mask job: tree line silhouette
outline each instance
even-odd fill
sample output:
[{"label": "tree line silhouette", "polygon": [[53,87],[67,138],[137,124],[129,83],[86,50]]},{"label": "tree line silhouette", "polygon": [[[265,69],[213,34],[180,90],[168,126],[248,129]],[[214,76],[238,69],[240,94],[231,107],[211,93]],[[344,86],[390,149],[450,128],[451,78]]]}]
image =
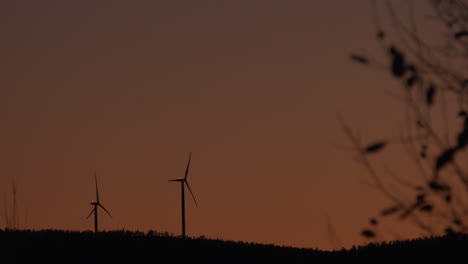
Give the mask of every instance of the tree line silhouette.
[{"label": "tree line silhouette", "polygon": [[424,238],[411,240],[373,243],[363,246],[355,246],[348,250],[327,251],[315,249],[298,248],[248,242],[239,242],[216,239],[208,239],[204,237],[182,239],[167,233],[152,231],[146,233],[125,230],[94,233],[90,231],[81,232],[77,231],[49,230],[8,230],[0,230],[0,243],[2,247],[2,255],[1,259],[3,263],[137,263],[153,263],[158,262],[171,263],[311,263],[315,261],[372,260],[378,261],[416,258],[420,260],[439,258],[450,259],[463,257],[468,247],[468,234],[455,233],[441,237]]}]

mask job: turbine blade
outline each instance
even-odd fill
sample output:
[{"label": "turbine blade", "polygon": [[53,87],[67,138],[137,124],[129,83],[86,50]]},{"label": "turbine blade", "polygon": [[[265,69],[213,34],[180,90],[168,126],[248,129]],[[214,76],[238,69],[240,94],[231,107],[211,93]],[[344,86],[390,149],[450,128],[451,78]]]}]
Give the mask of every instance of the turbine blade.
[{"label": "turbine blade", "polygon": [[103,205],[99,204],[98,205],[112,218],[113,218],[111,214],[109,212]]},{"label": "turbine blade", "polygon": [[188,163],[186,168],[184,180],[186,180],[188,175],[190,165],[191,157],[191,153],[190,151],[189,156]]},{"label": "turbine blade", "polygon": [[95,212],[96,208],[95,209],[94,207],[90,213],[86,218],[87,219]]},{"label": "turbine blade", "polygon": [[176,182],[180,180],[175,179],[177,180],[167,180],[170,181]]},{"label": "turbine blade", "polygon": [[198,208],[198,205],[194,195],[187,181],[184,181],[184,182],[187,186],[194,201],[197,208]]},{"label": "turbine blade", "polygon": [[95,177],[96,192],[96,200],[99,205],[99,198],[98,185],[96,171],[94,175]]}]

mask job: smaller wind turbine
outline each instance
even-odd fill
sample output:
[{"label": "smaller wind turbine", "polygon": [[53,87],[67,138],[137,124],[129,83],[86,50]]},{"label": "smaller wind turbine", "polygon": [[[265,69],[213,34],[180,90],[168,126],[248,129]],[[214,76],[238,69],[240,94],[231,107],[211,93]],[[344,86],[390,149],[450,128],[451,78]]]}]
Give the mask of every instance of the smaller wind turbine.
[{"label": "smaller wind turbine", "polygon": [[191,158],[191,153],[190,151],[188,162],[185,173],[185,177],[172,180],[168,181],[179,182],[181,183],[181,197],[182,217],[182,238],[186,238],[185,227],[185,200],[184,189],[185,185],[187,186],[195,203],[196,206],[198,207],[195,197],[191,189],[187,180],[187,178],[189,170]]},{"label": "smaller wind turbine", "polygon": [[98,207],[101,207],[112,219],[112,216],[104,206],[100,203],[99,196],[98,186],[96,173],[95,172],[95,177],[96,195],[96,201],[91,201],[91,205],[95,206],[94,207],[90,214],[88,215],[86,219],[88,219],[94,212],[95,231],[95,233],[98,233]]}]

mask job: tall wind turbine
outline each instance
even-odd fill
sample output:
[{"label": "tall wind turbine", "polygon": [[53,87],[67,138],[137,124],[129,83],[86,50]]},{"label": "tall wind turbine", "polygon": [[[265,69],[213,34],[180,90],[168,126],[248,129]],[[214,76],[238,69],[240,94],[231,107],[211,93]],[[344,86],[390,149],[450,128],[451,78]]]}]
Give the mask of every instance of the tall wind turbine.
[{"label": "tall wind turbine", "polygon": [[96,201],[91,201],[91,205],[95,206],[94,207],[91,212],[87,217],[86,219],[88,219],[94,212],[95,231],[95,233],[98,233],[98,207],[101,207],[112,219],[112,216],[104,206],[100,203],[99,196],[98,186],[96,173],[95,172],[95,177],[96,195]]},{"label": "tall wind turbine", "polygon": [[186,238],[185,227],[185,198],[184,191],[185,185],[187,186],[194,201],[196,206],[198,207],[195,197],[191,189],[187,180],[187,178],[189,170],[191,158],[191,153],[190,151],[189,156],[188,163],[186,169],[184,178],[180,178],[172,180],[168,180],[174,182],[180,182],[181,184],[181,198],[182,218],[182,238]]}]

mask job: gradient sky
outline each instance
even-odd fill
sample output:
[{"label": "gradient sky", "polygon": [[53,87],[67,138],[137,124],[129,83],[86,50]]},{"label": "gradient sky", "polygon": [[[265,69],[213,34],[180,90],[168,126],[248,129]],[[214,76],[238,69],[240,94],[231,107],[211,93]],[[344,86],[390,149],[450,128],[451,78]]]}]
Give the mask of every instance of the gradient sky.
[{"label": "gradient sky", "polygon": [[[368,0],[287,1],[269,0],[221,1],[217,0],[134,1],[1,1],[0,6],[0,122],[0,206],[11,199],[11,180],[16,177],[19,187],[20,227],[92,230],[94,222],[85,219],[92,208],[88,201],[94,199],[94,171],[98,174],[102,202],[116,218],[101,217],[101,227],[107,229],[154,230],[180,234],[180,201],[179,186],[166,180],[183,176],[189,150],[193,152],[190,183],[199,203],[199,209],[187,198],[187,235],[326,249],[332,248],[326,222],[327,214],[344,247],[364,242],[358,234],[375,211],[388,204],[381,194],[362,184],[367,177],[364,170],[354,161],[351,153],[335,147],[348,143],[336,117],[338,111],[370,141],[394,134],[401,117],[385,91],[398,85],[387,74],[359,66],[349,60],[349,54],[356,51],[378,54]],[[6,225],[2,216],[0,226]]]}]

